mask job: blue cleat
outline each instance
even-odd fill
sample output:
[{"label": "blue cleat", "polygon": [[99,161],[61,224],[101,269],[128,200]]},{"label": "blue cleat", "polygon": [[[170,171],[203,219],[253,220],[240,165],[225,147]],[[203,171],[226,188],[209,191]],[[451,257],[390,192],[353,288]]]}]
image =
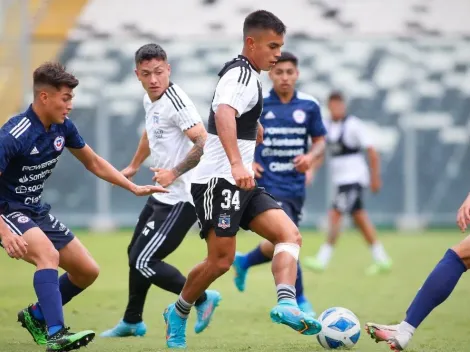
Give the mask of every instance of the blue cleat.
[{"label": "blue cleat", "polygon": [[177,313],[175,309],[175,304],[170,304],[165,310],[163,314],[166,326],[166,339],[168,348],[186,348],[186,328],[187,318],[181,318]]},{"label": "blue cleat", "polygon": [[196,307],[197,313],[197,319],[194,330],[196,334],[200,333],[206,329],[210,322],[214,312],[216,308],[221,300],[221,296],[219,292],[211,290],[206,290],[207,300],[200,305]]},{"label": "blue cleat", "polygon": [[286,299],[284,300],[280,300],[278,304],[272,309],[270,313],[271,319],[274,323],[283,324],[288,326],[295,330],[304,335],[313,335],[317,334],[321,331],[322,327],[321,323],[316,320],[311,316],[301,311],[297,305],[295,301]]},{"label": "blue cleat", "polygon": [[242,266],[243,261],[244,259],[244,255],[239,252],[237,252],[235,256],[235,258],[233,264],[232,264],[235,271],[235,276],[234,281],[235,285],[240,292],[244,292],[247,273],[248,270]]},{"label": "blue cleat", "polygon": [[316,316],[316,312],[314,311],[313,307],[309,301],[303,296],[299,296],[301,297],[297,297],[297,303],[300,310],[306,314],[311,316],[314,317]]},{"label": "blue cleat", "polygon": [[115,327],[102,333],[99,337],[125,337],[134,336],[139,337],[145,335],[147,330],[146,326],[144,322],[133,324],[127,323],[121,320]]}]

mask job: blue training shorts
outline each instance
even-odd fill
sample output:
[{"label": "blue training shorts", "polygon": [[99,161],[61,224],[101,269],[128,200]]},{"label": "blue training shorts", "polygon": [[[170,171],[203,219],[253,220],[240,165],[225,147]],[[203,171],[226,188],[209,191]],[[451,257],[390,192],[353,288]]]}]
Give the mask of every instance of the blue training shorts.
[{"label": "blue training shorts", "polygon": [[288,199],[276,198],[278,204],[295,224],[297,226],[298,226],[300,221],[301,221],[302,216],[303,200],[301,199]]},{"label": "blue training shorts", "polygon": [[45,234],[53,244],[56,250],[59,250],[65,247],[68,243],[72,241],[74,237],[73,233],[62,223],[52,215],[48,213],[32,216],[24,212],[18,211],[14,211],[8,214],[2,214],[1,216],[12,232],[18,235],[22,235],[27,231],[35,227],[39,227]]}]

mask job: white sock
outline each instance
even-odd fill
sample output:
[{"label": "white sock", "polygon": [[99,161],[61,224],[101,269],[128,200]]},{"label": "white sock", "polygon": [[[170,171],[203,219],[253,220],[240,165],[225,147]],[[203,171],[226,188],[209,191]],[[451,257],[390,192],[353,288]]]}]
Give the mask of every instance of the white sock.
[{"label": "white sock", "polygon": [[405,321],[402,321],[399,325],[398,329],[399,333],[403,333],[407,334],[411,336],[413,335],[416,329],[416,328],[411,325]]},{"label": "white sock", "polygon": [[381,242],[378,241],[373,244],[370,247],[374,261],[379,262],[384,262],[389,260],[389,258]]},{"label": "white sock", "polygon": [[319,251],[317,255],[317,259],[321,265],[327,266],[329,263],[331,259],[333,252],[333,246],[327,243],[326,243],[321,246]]}]

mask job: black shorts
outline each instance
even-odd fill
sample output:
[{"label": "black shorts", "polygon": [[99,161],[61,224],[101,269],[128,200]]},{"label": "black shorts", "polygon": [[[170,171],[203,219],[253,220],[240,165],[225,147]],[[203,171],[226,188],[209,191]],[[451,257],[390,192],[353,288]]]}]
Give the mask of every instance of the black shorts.
[{"label": "black shorts", "polygon": [[192,226],[196,221],[196,215],[193,204],[186,202],[179,202],[173,205],[160,202],[152,196],[150,196],[140,215],[130,244],[128,248],[129,265],[136,268],[146,277],[150,277],[153,273],[152,266],[157,261],[163,260],[179,246]]},{"label": "black shorts", "polygon": [[352,214],[357,211],[363,209],[363,187],[357,183],[353,183],[355,184],[340,185],[337,189],[335,197],[333,203],[332,208],[342,213],[347,213]]},{"label": "black shorts", "polygon": [[15,211],[1,215],[2,218],[12,232],[20,236],[30,229],[37,227],[45,234],[54,246],[56,250],[60,250],[73,240],[74,236],[72,232],[61,222],[54,216],[47,212],[44,212],[40,214],[34,214],[30,213],[26,211]]},{"label": "black shorts", "polygon": [[200,234],[201,238],[206,238],[210,229],[214,228],[216,235],[220,237],[230,237],[235,236],[240,227],[248,231],[250,222],[258,215],[270,209],[281,209],[273,196],[266,192],[264,188],[257,187],[249,191],[243,190],[222,178],[213,178],[206,184],[192,184],[191,191],[193,198],[200,228]]}]

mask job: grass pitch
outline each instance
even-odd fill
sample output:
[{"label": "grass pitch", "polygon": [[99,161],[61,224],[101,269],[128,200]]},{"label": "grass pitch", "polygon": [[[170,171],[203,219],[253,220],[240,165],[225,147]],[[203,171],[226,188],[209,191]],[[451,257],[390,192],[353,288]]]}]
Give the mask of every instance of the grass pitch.
[{"label": "grass pitch", "polygon": [[[367,321],[386,323],[399,322],[418,289],[447,248],[461,239],[458,231],[443,231],[419,235],[405,234],[398,236],[392,232],[383,232],[380,237],[394,261],[393,271],[389,274],[376,277],[365,277],[364,271],[371,261],[370,253],[359,236],[347,234],[340,241],[329,270],[321,275],[304,270],[305,291],[319,314],[328,307],[341,306],[351,309],[359,318],[362,325]],[[248,279],[246,293],[237,292],[232,282],[233,274],[232,270],[212,286],[222,293],[223,299],[209,328],[198,336],[193,331],[194,311],[189,320],[187,338],[189,351],[247,351],[266,352],[323,351],[314,337],[301,336],[287,327],[270,323],[269,311],[277,301],[269,264],[251,269]],[[65,308],[66,324],[71,326],[72,330],[93,329],[98,334],[116,324],[122,316],[127,300],[127,265],[126,250],[131,231],[104,235],[77,233],[101,266],[101,275],[93,286],[70,302]],[[36,299],[32,285],[33,267],[25,263],[13,261],[4,253],[0,254],[0,352],[33,352],[46,350],[34,344],[29,334],[16,323],[16,312]],[[467,303],[470,292],[470,281],[464,276],[450,299],[435,310],[419,329],[408,351],[445,352],[468,352],[470,319],[469,309],[463,308]],[[93,352],[145,352],[166,351],[162,310],[177,297],[152,287],[145,309],[144,318],[149,330],[144,338],[108,339],[96,338],[86,351]],[[180,248],[168,258],[168,262],[174,264],[186,274],[190,268],[204,257],[206,244],[195,235],[189,235]],[[316,233],[304,231],[303,256],[315,253],[324,237]],[[388,351],[388,346],[375,344],[362,330],[362,335],[354,350],[362,352]],[[250,232],[237,236],[239,250],[248,251],[259,242],[258,237]]]}]

